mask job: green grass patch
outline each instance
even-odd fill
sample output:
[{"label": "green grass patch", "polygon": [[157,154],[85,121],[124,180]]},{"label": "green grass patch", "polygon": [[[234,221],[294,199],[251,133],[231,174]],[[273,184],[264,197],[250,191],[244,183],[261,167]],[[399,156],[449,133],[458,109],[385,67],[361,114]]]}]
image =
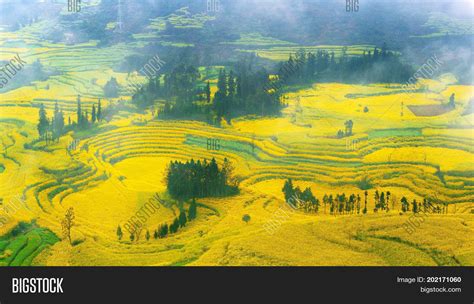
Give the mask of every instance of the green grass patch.
[{"label": "green grass patch", "polygon": [[369,140],[371,139],[387,137],[405,137],[418,136],[422,136],[422,129],[416,128],[406,128],[402,129],[392,129],[374,130],[369,132]]},{"label": "green grass patch", "polygon": [[8,233],[0,237],[0,266],[30,266],[35,257],[42,251],[60,240],[53,232],[48,229],[44,228],[38,226],[35,221],[29,223],[21,222]]}]

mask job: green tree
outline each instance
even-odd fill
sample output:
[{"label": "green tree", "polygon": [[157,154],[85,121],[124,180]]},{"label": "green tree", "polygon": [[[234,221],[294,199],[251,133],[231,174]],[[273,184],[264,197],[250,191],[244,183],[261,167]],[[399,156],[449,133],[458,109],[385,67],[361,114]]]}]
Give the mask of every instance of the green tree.
[{"label": "green tree", "polygon": [[169,233],[171,233],[172,234],[177,232],[179,228],[180,223],[178,218],[175,218],[173,222],[170,226],[169,229]]},{"label": "green tree", "polygon": [[206,87],[206,91],[205,89],[207,103],[210,103],[211,101],[211,94],[210,83],[208,80]]},{"label": "green tree", "polygon": [[123,236],[123,233],[121,228],[119,224],[116,232],[116,233],[119,240],[121,240]]},{"label": "green tree", "polygon": [[326,194],[324,194],[323,198],[324,210],[325,215],[326,213],[326,206],[328,202],[328,195]]},{"label": "green tree", "polygon": [[181,227],[185,227],[187,222],[186,214],[185,211],[181,210],[179,216],[179,226]]},{"label": "green tree", "polygon": [[383,211],[385,208],[386,202],[385,197],[385,193],[383,192],[381,192],[380,196],[379,206]]},{"label": "green tree", "polygon": [[45,104],[41,104],[40,106],[39,115],[39,121],[37,126],[38,132],[40,137],[44,139],[48,130],[49,126],[49,121],[47,117],[46,112],[44,105]]},{"label": "green tree", "polygon": [[217,86],[218,90],[219,93],[223,96],[227,96],[228,94],[227,77],[225,69],[221,69],[219,73]]},{"label": "green tree", "polygon": [[83,113],[82,115],[81,100],[80,95],[78,95],[77,100],[77,125],[80,126],[82,125],[82,117]]},{"label": "green tree", "polygon": [[64,130],[64,117],[63,112],[59,109],[57,101],[56,100],[52,124],[53,138],[57,140],[59,140],[60,136],[63,134]]},{"label": "green tree", "polygon": [[289,202],[289,199],[294,195],[294,191],[292,181],[292,179],[288,179],[285,183],[283,188],[282,190],[284,194],[286,203],[287,202]]},{"label": "green tree", "polygon": [[214,107],[217,113],[218,118],[219,117],[223,117],[227,114],[229,109],[228,108],[227,101],[228,91],[227,80],[226,71],[222,68],[219,73],[217,85],[217,92],[215,93],[214,100]]},{"label": "green tree", "polygon": [[376,190],[374,195],[375,211],[377,211],[380,206],[380,195],[378,190]]},{"label": "green tree", "polygon": [[61,223],[62,225],[63,235],[68,239],[70,244],[72,245],[71,234],[71,230],[72,228],[75,224],[75,218],[74,211],[72,207],[70,207],[66,212],[65,216]]},{"label": "green tree", "polygon": [[368,196],[368,192],[367,189],[364,193],[365,199],[364,205],[363,214],[367,214],[367,208]]},{"label": "green tree", "polygon": [[92,112],[91,116],[92,114],[91,120],[92,118],[92,123],[95,123],[97,118],[96,116],[96,112],[95,103],[92,108]]},{"label": "green tree", "polygon": [[102,113],[101,100],[99,97],[98,104],[97,116],[97,120],[99,123],[102,119]]},{"label": "green tree", "polygon": [[233,97],[236,93],[236,83],[233,71],[231,70],[229,74],[228,81],[228,90],[227,94],[229,97]]},{"label": "green tree", "polygon": [[150,238],[150,234],[148,230],[146,232],[146,239],[148,242]]},{"label": "green tree", "polygon": [[251,219],[250,215],[246,214],[242,217],[242,220],[246,223],[248,223]]},{"label": "green tree", "polygon": [[353,122],[352,120],[349,120],[345,122],[345,136],[352,136]]},{"label": "green tree", "polygon": [[409,211],[409,205],[408,201],[406,197],[402,197],[401,201],[402,207],[402,212],[406,212]]},{"label": "green tree", "polygon": [[119,87],[118,83],[115,77],[112,77],[106,84],[104,87],[104,94],[105,96],[110,98],[114,98],[118,97],[118,93]]},{"label": "green tree", "polygon": [[162,238],[166,237],[169,231],[169,227],[167,223],[166,223],[160,227],[159,232],[159,237]]},{"label": "green tree", "polygon": [[195,200],[194,197],[190,205],[188,212],[188,220],[191,221],[195,219],[197,215],[197,205]]},{"label": "green tree", "polygon": [[448,107],[455,108],[455,93],[454,93],[450,96],[450,100],[448,105],[450,106]]},{"label": "green tree", "polygon": [[413,206],[412,210],[413,212],[414,213],[418,213],[418,204],[416,200],[417,199],[414,199],[412,204]]}]

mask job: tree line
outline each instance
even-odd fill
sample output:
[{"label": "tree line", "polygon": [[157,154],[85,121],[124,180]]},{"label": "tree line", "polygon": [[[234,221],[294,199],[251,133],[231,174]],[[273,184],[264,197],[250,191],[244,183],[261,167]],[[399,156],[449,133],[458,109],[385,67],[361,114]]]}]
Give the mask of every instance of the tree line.
[{"label": "tree line", "polygon": [[[328,208],[331,215],[364,214],[368,214],[368,209],[367,207],[369,192],[365,189],[363,205],[361,194],[354,194],[346,195],[345,193],[333,195],[334,194],[324,194],[322,201],[324,208],[324,214]],[[302,191],[298,186],[294,187],[291,179],[288,179],[284,184],[282,191],[284,193],[285,201],[293,207],[304,211],[318,213],[321,206],[320,201],[312,193],[309,187]],[[430,198],[424,198],[422,202],[418,202],[414,198],[410,204],[407,198],[404,195],[400,200],[402,213],[413,211],[413,213],[426,212],[445,214],[449,211],[447,203],[439,203]],[[395,209],[395,205],[399,199],[389,191],[384,192],[374,191],[374,207],[373,212],[376,213],[380,211],[384,211],[388,212]]]},{"label": "tree line", "polygon": [[[179,216],[175,218],[171,224],[166,223],[162,224],[154,231],[153,236],[154,239],[160,239],[164,238],[169,234],[173,234],[177,233],[179,229],[185,227],[187,223],[197,218],[197,204],[194,198],[190,204],[187,215],[185,210],[181,209]],[[140,236],[143,229],[144,228],[140,228],[133,233],[131,233],[129,237],[131,242],[135,241],[139,241]],[[122,229],[120,225],[118,225],[116,232],[119,242],[123,237],[123,233]],[[147,241],[151,238],[150,230],[146,230],[145,237]]]},{"label": "tree line", "polygon": [[[132,101],[138,108],[143,109],[154,105],[155,99],[165,99],[165,103],[160,112],[160,117],[166,119],[199,119],[218,124],[223,117],[228,121],[235,117],[251,114],[264,116],[279,114],[284,105],[281,101],[281,88],[285,86],[305,84],[317,82],[333,81],[351,83],[371,83],[375,82],[394,83],[406,82],[413,73],[412,67],[402,62],[400,56],[388,50],[385,43],[381,49],[376,47],[371,51],[364,51],[362,55],[352,56],[347,55],[347,47],[342,48],[342,55],[336,59],[334,52],[319,50],[315,53],[307,52],[303,49],[289,56],[288,60],[278,65],[275,78],[264,68],[255,68],[253,58],[245,58],[234,64],[228,70],[221,69],[218,76],[216,93],[212,97],[210,82],[203,82],[198,69],[190,64],[180,63],[162,77],[156,77],[151,79],[132,96]],[[344,136],[342,129],[337,136]]]},{"label": "tree line", "polygon": [[[385,42],[380,50],[376,46],[373,51],[364,51],[362,55],[350,56],[347,53],[347,47],[343,47],[341,56],[336,60],[335,53],[324,50],[318,50],[315,54],[311,52],[307,52],[303,49],[299,50],[296,54],[292,54],[287,61],[280,64],[277,73],[279,77],[275,80],[278,81],[283,77],[288,84],[297,84],[319,82],[365,83],[405,83],[413,74],[413,69],[410,65],[403,63],[399,55],[387,50]],[[289,74],[288,71],[294,71]]]}]

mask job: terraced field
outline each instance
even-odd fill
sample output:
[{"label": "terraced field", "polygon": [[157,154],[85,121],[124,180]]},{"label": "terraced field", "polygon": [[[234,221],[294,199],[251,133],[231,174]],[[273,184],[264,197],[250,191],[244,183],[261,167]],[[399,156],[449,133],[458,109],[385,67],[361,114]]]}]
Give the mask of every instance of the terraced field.
[{"label": "terraced field", "polygon": [[0,257],[0,265],[5,266],[28,266],[32,265],[34,259],[39,253],[53,245],[60,240],[48,229],[38,227],[33,223],[29,224],[23,224],[9,234],[0,238],[0,249],[3,253]]},{"label": "terraced field", "polygon": [[[22,146],[34,135],[33,124],[19,120],[2,119],[2,140],[4,147],[2,185],[13,185],[2,190],[5,203],[9,194],[19,190],[25,198],[25,210],[14,215],[22,219],[37,218],[37,223],[61,236],[60,221],[66,209],[71,206],[75,209],[77,225],[73,230],[73,238],[80,243],[72,248],[64,240],[38,256],[38,261],[50,265],[348,265],[473,265],[472,233],[474,200],[474,177],[472,173],[472,138],[463,120],[447,132],[442,132],[437,119],[432,122],[408,117],[390,120],[390,124],[375,132],[364,119],[364,112],[350,112],[338,104],[354,102],[342,92],[331,94],[335,86],[354,93],[369,88],[353,86],[346,87],[335,84],[315,87],[311,90],[288,95],[289,106],[281,118],[240,119],[221,129],[196,121],[156,121],[147,116],[140,117],[148,122],[140,127],[132,123],[136,115],[114,120],[101,132],[80,140],[79,149],[69,155],[65,149],[70,138],[64,138],[49,151],[23,151]],[[234,164],[242,193],[230,198],[199,200],[198,219],[174,236],[166,239],[134,242],[116,240],[115,227],[126,222],[156,191],[167,198],[163,176],[169,161],[214,158],[221,163],[226,157]],[[299,187],[310,187],[319,199],[326,193],[363,193],[359,183],[366,176],[370,181],[369,211],[373,209],[373,191],[377,189],[419,200],[429,196],[450,204],[446,215],[431,214],[415,234],[410,235],[402,227],[410,216],[399,214],[399,201],[390,213],[335,217],[325,213],[316,216],[294,211],[273,235],[266,233],[265,224],[284,203],[281,188],[286,178],[292,178]],[[338,139],[325,120],[329,119],[312,112],[318,104],[318,111],[332,112],[335,117],[330,124],[340,124],[351,114],[356,124],[354,138],[359,139],[357,149],[347,149],[347,138]],[[178,210],[177,206],[161,209],[147,221],[147,229],[154,230],[161,223],[172,220]],[[302,127],[291,119],[298,101],[304,110],[301,119],[312,123],[311,127]],[[207,138],[220,139],[221,150],[207,151]],[[372,108],[380,101],[373,97],[363,102]],[[241,219],[244,214],[252,216],[248,225]],[[397,128],[403,123],[407,128]]]},{"label": "terraced field", "polygon": [[[291,46],[291,43],[277,42],[270,40],[271,44],[267,42],[261,37],[256,37],[260,40],[255,41],[255,37],[248,37],[244,36],[243,39],[231,44],[239,45],[244,44],[250,46],[266,46],[266,48],[252,49],[240,49],[241,52],[249,52],[256,53],[258,56],[272,60],[279,61],[287,60],[290,55],[295,53],[303,48],[307,52],[311,52],[315,53],[319,50],[328,52],[329,54],[334,53],[335,57],[341,57],[343,52],[343,46],[331,45],[303,46]],[[361,55],[365,52],[373,51],[374,46],[370,45],[354,45],[346,48],[346,52],[347,56]],[[276,44],[276,46],[272,46],[272,44]]]},{"label": "terraced field", "polygon": [[[324,83],[287,93],[283,99],[288,105],[278,117],[241,117],[219,127],[195,121],[159,121],[149,113],[141,114],[122,112],[90,133],[68,134],[49,146],[37,142],[38,104],[44,104],[50,117],[56,101],[69,118],[74,119],[76,98],[80,94],[84,111],[103,96],[103,86],[113,76],[122,86],[127,84],[127,74],[114,72],[112,67],[148,39],[158,39],[166,21],[183,28],[199,28],[212,18],[203,15],[191,16],[186,9],[161,19],[154,19],[145,33],[135,35],[136,42],[99,48],[96,41],[73,45],[47,43],[37,37],[46,24],[38,24],[13,33],[0,33],[1,58],[6,60],[18,52],[29,63],[38,60],[61,72],[45,81],[39,81],[0,95],[0,204],[2,215],[0,230],[0,263],[4,265],[378,265],[474,265],[474,158],[473,113],[466,112],[474,95],[472,86],[456,85],[449,74],[423,84],[410,94],[405,94],[400,84],[351,85],[335,83]],[[221,164],[226,157],[233,165],[240,184],[240,194],[231,197],[198,199],[198,217],[177,233],[161,239],[130,241],[127,234],[120,242],[116,235],[117,226],[125,223],[156,193],[173,204],[160,209],[147,220],[146,227],[151,233],[160,225],[172,221],[179,212],[179,204],[168,196],[164,179],[167,166],[171,161],[213,159]],[[365,189],[369,191],[368,214],[334,216],[322,205],[319,215],[290,210],[272,234],[264,228],[280,209],[287,208],[281,188],[288,177],[301,188],[310,187],[320,201],[325,194],[352,193],[363,197]],[[301,47],[281,40],[249,33],[230,44],[248,52],[250,46],[259,56],[275,60],[285,59]],[[429,214],[412,235],[403,228],[412,214],[401,214],[400,198],[421,201],[427,197],[448,205],[447,214]],[[452,93],[456,94],[456,109],[440,115],[421,117],[413,114],[408,107],[445,103]],[[375,190],[390,191],[397,199],[389,212],[373,213]],[[73,246],[62,237],[61,220],[69,207],[74,207],[76,224],[72,230]],[[212,95],[216,90],[218,67],[199,67],[203,80],[210,80]],[[353,136],[342,138],[335,136],[349,119],[354,123]],[[347,48],[348,55],[357,55],[374,46],[362,45]],[[326,49],[340,55],[343,46],[312,46],[308,50]],[[121,99],[126,103],[130,98],[123,89],[119,98],[104,100],[104,107]],[[31,223],[22,233],[14,236],[10,233],[20,222]],[[220,150],[208,150],[207,139],[220,140]],[[73,139],[79,139],[78,150],[69,152],[66,148]],[[242,220],[245,214],[251,218],[247,223]]]}]

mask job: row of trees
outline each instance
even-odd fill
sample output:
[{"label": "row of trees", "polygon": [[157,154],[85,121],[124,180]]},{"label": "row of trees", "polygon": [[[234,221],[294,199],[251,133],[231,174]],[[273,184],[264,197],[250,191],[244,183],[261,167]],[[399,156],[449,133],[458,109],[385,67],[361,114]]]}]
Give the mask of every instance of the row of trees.
[{"label": "row of trees", "polygon": [[[284,77],[289,84],[308,83],[319,81],[333,81],[351,83],[401,83],[405,82],[413,75],[413,71],[412,67],[402,62],[399,55],[387,50],[385,42],[380,50],[376,46],[373,51],[363,52],[362,56],[358,55],[350,56],[347,53],[347,47],[343,48],[340,58],[336,59],[334,52],[330,52],[323,50],[318,50],[315,54],[311,52],[307,53],[303,48],[294,55],[290,55],[289,60],[281,64],[278,72],[279,78]],[[294,71],[288,76],[288,70]]]},{"label": "row of trees", "polygon": [[77,107],[76,111],[77,117],[77,122],[72,122],[70,116],[68,119],[68,124],[66,127],[63,110],[58,106],[58,102],[56,101],[52,119],[48,118],[44,104],[40,104],[39,115],[39,119],[37,127],[40,139],[45,140],[51,139],[59,142],[59,138],[68,131],[74,129],[79,130],[83,130],[102,120],[103,116],[101,101],[99,98],[97,105],[93,104],[91,116],[90,117],[88,111],[82,111],[81,99],[79,95],[77,98]]},{"label": "row of trees", "polygon": [[[434,205],[432,201],[429,199],[423,198],[423,202],[419,202],[415,199],[414,198],[411,204],[409,203],[407,198],[406,197],[402,197],[401,202],[402,208],[401,206],[402,212],[407,212],[412,211],[414,213],[424,212],[425,213],[430,213],[447,214],[448,210],[448,205],[447,203],[439,204]],[[410,209],[410,205],[412,206],[411,210]]]},{"label": "row of trees", "polygon": [[[187,216],[185,210],[180,210],[179,216],[175,218],[171,224],[166,223],[161,225],[155,230],[153,235],[154,239],[160,239],[165,238],[168,234],[172,234],[177,233],[179,229],[185,227],[187,223],[197,218],[197,204],[194,198],[190,204]],[[142,230],[140,229],[139,231],[130,234],[130,241],[138,241]],[[122,229],[120,225],[118,225],[116,232],[119,242],[123,237],[123,233]],[[147,241],[152,237],[148,229],[144,235]]]},{"label": "row of trees", "polygon": [[179,229],[185,227],[187,223],[195,219],[197,215],[197,205],[195,199],[193,199],[190,205],[187,217],[185,212],[181,209],[179,216],[175,218],[173,222],[169,225],[166,223],[159,226],[157,230],[155,230],[154,234],[154,238],[157,239],[165,238],[168,234],[172,234],[177,233]]},{"label": "row of trees", "polygon": [[40,139],[45,140],[53,139],[54,141],[58,141],[60,136],[65,132],[64,117],[63,111],[59,109],[57,101],[56,101],[53,116],[51,120],[47,117],[47,114],[45,109],[44,104],[40,104],[39,115],[39,120],[37,125],[37,129],[39,134]]},{"label": "row of trees", "polygon": [[91,115],[89,120],[89,114],[88,110],[82,111],[82,107],[80,95],[77,98],[77,111],[76,109],[77,120],[75,123],[71,123],[70,117],[69,120],[69,124],[75,126],[77,129],[82,130],[90,128],[94,124],[101,121],[103,119],[103,115],[101,103],[101,99],[99,98],[97,105],[93,104],[92,111]]},{"label": "row of trees", "polygon": [[193,198],[215,196],[226,196],[238,193],[238,185],[237,181],[233,176],[233,167],[229,161],[225,159],[220,169],[214,157],[209,163],[206,159],[202,163],[199,159],[196,163],[193,159],[184,163],[176,161],[169,164],[166,175],[166,180],[168,191],[173,197],[182,200]]},{"label": "row of trees", "polygon": [[[362,207],[362,197],[358,194],[351,194],[347,197],[345,193],[333,195],[324,194],[322,201],[324,205],[324,214],[329,206],[329,213],[333,215],[356,214],[367,214],[368,211],[367,206],[369,194],[367,190],[364,193],[364,203]],[[287,179],[282,190],[284,194],[286,202],[295,208],[309,212],[313,212],[318,213],[320,205],[320,201],[313,195],[310,188],[307,188],[302,192],[298,186],[294,187],[291,179]],[[424,212],[439,213],[447,213],[447,203],[441,204],[429,198],[424,198],[422,202],[417,202],[415,198],[410,205],[406,197],[402,197],[400,201],[401,205],[401,210],[403,213],[411,211],[414,213]],[[374,213],[381,211],[389,211],[395,209],[395,205],[398,200],[396,196],[389,191],[384,192],[374,191]]]}]

